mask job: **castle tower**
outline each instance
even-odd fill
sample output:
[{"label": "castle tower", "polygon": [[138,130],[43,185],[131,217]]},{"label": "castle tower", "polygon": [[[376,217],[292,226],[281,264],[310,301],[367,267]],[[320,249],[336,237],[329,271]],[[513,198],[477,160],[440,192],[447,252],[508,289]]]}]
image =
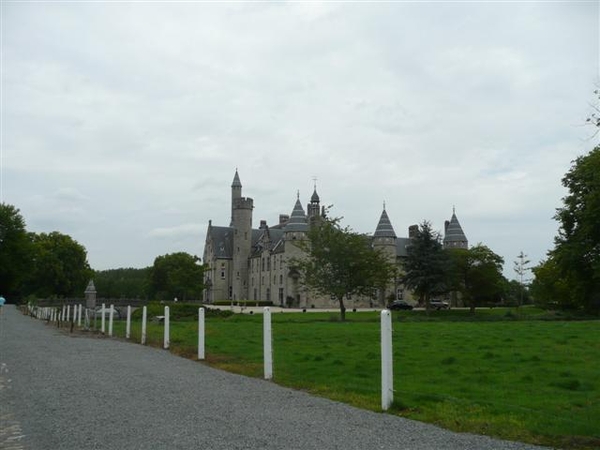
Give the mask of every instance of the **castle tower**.
[{"label": "castle tower", "polygon": [[311,225],[315,222],[316,218],[320,217],[320,199],[317,193],[316,188],[316,183],[315,181],[314,191],[311,197],[310,203],[307,206],[307,213],[309,221]]},{"label": "castle tower", "polygon": [[468,241],[456,216],[454,206],[453,209],[453,213],[450,221],[445,221],[445,228],[444,235],[443,244],[445,248],[459,248],[468,249]]},{"label": "castle tower", "polygon": [[242,197],[242,185],[239,176],[237,167],[231,187],[231,215],[230,226],[233,227],[233,207],[235,200]]},{"label": "castle tower", "polygon": [[242,197],[242,187],[237,170],[236,171],[232,185],[232,211],[231,228],[233,228],[233,247],[231,281],[231,286],[232,290],[231,295],[233,300],[242,300],[248,298],[248,261],[251,253],[252,231],[252,221],[253,199]]},{"label": "castle tower", "polygon": [[[397,250],[397,237],[386,211],[385,203],[375,232],[373,236],[373,247],[383,252],[390,264],[396,264]],[[397,286],[396,285],[396,280],[390,280],[390,284],[386,290],[379,293],[379,300],[382,306],[386,304],[386,297],[391,296],[396,297]]]}]

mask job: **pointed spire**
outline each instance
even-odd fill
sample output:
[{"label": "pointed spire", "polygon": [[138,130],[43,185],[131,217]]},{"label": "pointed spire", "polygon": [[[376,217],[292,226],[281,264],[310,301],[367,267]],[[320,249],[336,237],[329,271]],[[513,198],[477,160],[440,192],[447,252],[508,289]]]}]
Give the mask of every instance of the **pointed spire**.
[{"label": "pointed spire", "polygon": [[316,184],[314,190],[314,191],[311,197],[311,203],[319,203],[320,201],[319,195],[317,193],[316,188]]},{"label": "pointed spire", "polygon": [[384,204],[384,208],[381,215],[380,219],[375,232],[374,237],[378,238],[381,237],[391,237],[395,238],[397,237],[389,218],[385,209],[385,202]]},{"label": "pointed spire", "polygon": [[231,187],[237,187],[241,188],[242,186],[239,176],[237,167],[236,170],[233,181]]},{"label": "pointed spire", "polygon": [[306,215],[299,198],[299,191],[298,196],[295,205],[288,221],[285,227],[285,231],[308,231],[308,224]]},{"label": "pointed spire", "polygon": [[445,234],[443,242],[446,247],[468,248],[468,240],[457,218],[455,211],[455,207],[453,205],[453,211],[451,219],[447,224],[445,228]]}]

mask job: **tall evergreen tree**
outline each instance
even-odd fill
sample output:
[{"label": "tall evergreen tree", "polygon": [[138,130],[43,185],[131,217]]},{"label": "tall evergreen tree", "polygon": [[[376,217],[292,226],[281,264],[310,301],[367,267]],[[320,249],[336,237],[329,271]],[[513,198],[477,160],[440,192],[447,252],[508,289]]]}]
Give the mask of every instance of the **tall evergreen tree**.
[{"label": "tall evergreen tree", "polygon": [[419,298],[419,303],[424,303],[429,312],[431,298],[447,291],[448,259],[442,245],[440,233],[432,230],[430,222],[424,220],[419,226],[407,249],[407,257],[404,264],[404,273],[403,282],[408,289],[412,289]]}]

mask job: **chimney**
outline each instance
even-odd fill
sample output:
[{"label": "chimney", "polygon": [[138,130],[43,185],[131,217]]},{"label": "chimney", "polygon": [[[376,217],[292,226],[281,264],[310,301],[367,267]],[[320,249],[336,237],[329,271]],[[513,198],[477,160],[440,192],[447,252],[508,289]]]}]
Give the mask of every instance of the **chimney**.
[{"label": "chimney", "polygon": [[419,225],[412,225],[408,227],[409,238],[415,238],[418,232],[419,227],[417,226]]},{"label": "chimney", "polygon": [[280,214],[279,217],[279,224],[282,225],[288,222],[290,217],[289,215],[285,214]]},{"label": "chimney", "polygon": [[260,220],[260,225],[259,229],[266,229],[267,227],[267,221],[265,220]]}]

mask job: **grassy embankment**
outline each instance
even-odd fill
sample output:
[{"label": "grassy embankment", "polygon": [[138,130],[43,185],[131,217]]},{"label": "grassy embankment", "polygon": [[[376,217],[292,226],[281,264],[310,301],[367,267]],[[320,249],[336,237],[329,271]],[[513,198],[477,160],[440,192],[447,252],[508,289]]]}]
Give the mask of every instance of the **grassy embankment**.
[{"label": "grassy embankment", "polygon": [[[436,424],[449,429],[565,448],[600,448],[600,321],[541,320],[558,318],[533,308],[524,308],[517,312],[508,309],[478,310],[475,317],[462,310],[433,312],[428,318],[422,311],[394,312],[394,374],[395,400],[391,413]],[[347,322],[337,322],[338,313],[273,314],[274,380],[278,383],[375,411],[380,410],[380,333],[378,312],[349,313]],[[255,377],[262,377],[262,315],[245,315],[206,319],[206,355],[208,364],[233,372]],[[186,357],[195,358],[197,354],[197,321],[171,319],[171,351]],[[149,323],[148,330],[148,345],[163,346],[163,325]],[[132,326],[132,341],[139,342],[141,323],[134,319]],[[115,323],[115,336],[124,335],[124,321]]]}]

